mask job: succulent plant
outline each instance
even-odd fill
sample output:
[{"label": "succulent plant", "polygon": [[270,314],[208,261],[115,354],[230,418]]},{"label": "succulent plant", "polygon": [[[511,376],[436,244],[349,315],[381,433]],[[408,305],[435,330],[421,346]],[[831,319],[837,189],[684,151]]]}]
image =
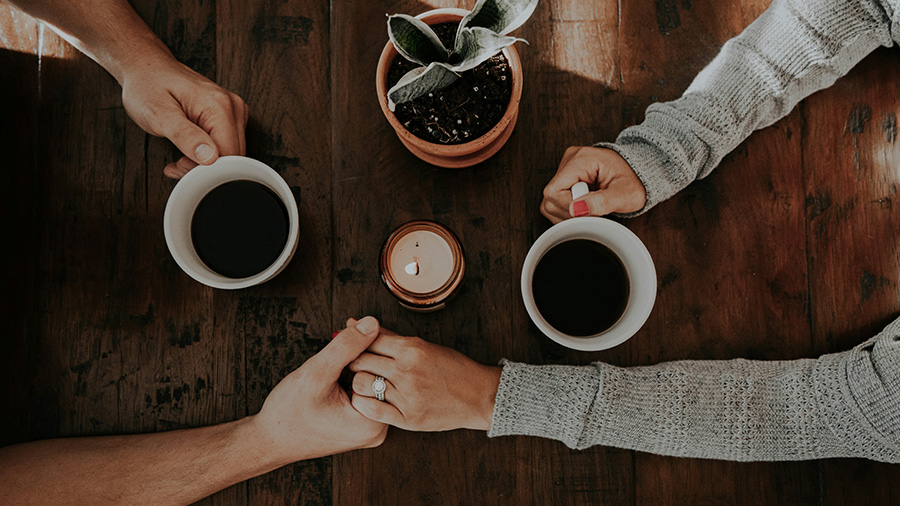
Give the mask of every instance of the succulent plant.
[{"label": "succulent plant", "polygon": [[478,0],[472,11],[462,18],[458,26],[453,49],[445,48],[433,30],[423,21],[407,15],[400,14],[388,16],[388,33],[390,40],[399,53],[408,60],[421,65],[404,75],[387,93],[389,107],[392,112],[398,103],[406,102],[448,86],[458,79],[461,73],[474,68],[514,43],[523,39],[506,35],[520,26],[531,16],[539,0]]}]

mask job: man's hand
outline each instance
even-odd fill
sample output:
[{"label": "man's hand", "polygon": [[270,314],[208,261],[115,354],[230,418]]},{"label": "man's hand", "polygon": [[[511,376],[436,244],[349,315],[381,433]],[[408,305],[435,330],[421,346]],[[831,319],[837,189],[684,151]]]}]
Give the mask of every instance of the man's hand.
[{"label": "man's hand", "polygon": [[71,1],[67,0],[7,0],[47,24],[69,42],[99,63],[122,85],[124,107],[131,118],[148,133],[170,139],[185,156],[166,166],[163,172],[169,177],[180,178],[198,164],[211,164],[221,155],[245,155],[245,128],[248,118],[248,109],[241,99],[178,62],[158,37],[151,31],[126,0]]},{"label": "man's hand", "polygon": [[[496,394],[499,384],[501,368],[481,365],[454,350],[413,337],[404,337],[382,328],[380,335],[366,352],[350,363],[349,368],[356,373],[353,380],[353,406],[366,417],[407,430],[424,431],[441,431],[462,428],[485,430],[490,428]],[[385,401],[376,400],[372,387],[376,375],[386,378]]]},{"label": "man's hand", "polygon": [[123,104],[130,117],[148,133],[170,139],[185,156],[165,167],[164,175],[178,180],[198,164],[209,165],[222,155],[244,155],[246,151],[245,140],[245,128],[248,118],[248,108],[240,97],[224,89],[180,63],[166,52],[152,51],[148,56],[140,55],[130,58],[115,70],[123,88]]},{"label": "man's hand", "polygon": [[[544,189],[542,202],[540,208],[542,214],[555,224],[571,217],[590,215],[601,216],[612,213],[629,213],[641,210],[646,203],[646,192],[644,186],[628,163],[617,153],[610,149],[591,147],[569,147],[564,154],[556,174]],[[586,182],[593,191],[573,202],[570,190],[572,186],[581,181]]]},{"label": "man's hand", "polygon": [[369,347],[379,334],[379,324],[374,317],[366,317],[340,332],[325,348],[283,379],[268,396],[260,412],[252,421],[260,435],[261,448],[283,464],[304,459],[319,457],[355,449],[379,446],[384,441],[388,428],[385,424],[368,419],[355,410],[347,394],[337,383],[341,371]]}]

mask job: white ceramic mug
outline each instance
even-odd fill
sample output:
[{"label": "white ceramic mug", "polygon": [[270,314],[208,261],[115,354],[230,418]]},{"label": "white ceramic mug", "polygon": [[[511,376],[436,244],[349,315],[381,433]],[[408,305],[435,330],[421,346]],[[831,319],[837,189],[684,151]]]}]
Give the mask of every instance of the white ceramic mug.
[{"label": "white ceramic mug", "polygon": [[[292,258],[297,248],[299,235],[299,214],[294,197],[288,185],[279,174],[262,162],[241,156],[222,156],[209,166],[200,165],[188,172],[176,185],[167,202],[164,217],[164,233],[169,250],[178,265],[192,278],[211,287],[225,289],[240,289],[263,283],[280,273]],[[256,275],[239,279],[222,276],[205,265],[198,256],[191,237],[191,226],[193,215],[200,201],[213,189],[227,182],[236,180],[250,180],[264,185],[274,192],[285,206],[288,214],[288,238],[284,248],[273,264]]]},{"label": "white ceramic mug", "polygon": [[[521,276],[521,289],[526,310],[534,323],[544,334],[563,346],[582,351],[596,351],[611,348],[622,343],[634,335],[645,323],[654,305],[657,287],[657,278],[654,264],[646,247],[634,233],[615,221],[598,217],[580,217],[565,220],[550,228],[535,241],[525,259]],[[536,305],[532,289],[533,274],[538,263],[545,253],[558,244],[575,239],[587,239],[603,244],[611,250],[623,262],[629,281],[629,294],[624,313],[613,326],[602,332],[591,336],[577,337],[563,333],[551,326],[540,313]]]}]

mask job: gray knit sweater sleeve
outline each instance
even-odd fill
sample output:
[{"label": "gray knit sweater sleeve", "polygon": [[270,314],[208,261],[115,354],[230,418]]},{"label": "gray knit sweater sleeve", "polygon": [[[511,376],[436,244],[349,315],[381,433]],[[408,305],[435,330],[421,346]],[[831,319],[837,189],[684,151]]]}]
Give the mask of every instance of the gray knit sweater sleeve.
[{"label": "gray knit sweater sleeve", "polygon": [[696,78],[681,98],[672,102],[653,104],[647,109],[644,122],[622,131],[614,144],[602,143],[597,145],[615,150],[631,165],[646,188],[648,202],[639,214],[673,195],[695,180],[707,176],[724,157],[755,130],[768,126],[784,116],[803,98],[832,84],[878,46],[890,46],[898,36],[897,0],[774,0],[770,7],[738,36],[728,41],[719,54]]},{"label": "gray knit sweater sleeve", "polygon": [[900,318],[870,340],[847,352],[793,361],[681,361],[643,367],[622,368],[600,363],[585,367],[565,366],[536,366],[505,362],[488,436],[531,435],[560,440],[571,448],[582,449],[596,444],[675,456],[748,461],[796,460],[841,457],[859,457],[900,464]]}]

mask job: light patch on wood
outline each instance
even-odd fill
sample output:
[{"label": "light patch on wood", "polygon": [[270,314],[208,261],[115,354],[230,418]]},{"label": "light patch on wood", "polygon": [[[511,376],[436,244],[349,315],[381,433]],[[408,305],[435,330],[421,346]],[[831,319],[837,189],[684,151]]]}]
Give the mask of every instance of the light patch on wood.
[{"label": "light patch on wood", "polygon": [[44,57],[61,58],[72,58],[78,51],[63,40],[44,24],[29,15],[14,7],[4,3],[0,3],[0,48],[17,52],[35,55],[39,53]]}]

